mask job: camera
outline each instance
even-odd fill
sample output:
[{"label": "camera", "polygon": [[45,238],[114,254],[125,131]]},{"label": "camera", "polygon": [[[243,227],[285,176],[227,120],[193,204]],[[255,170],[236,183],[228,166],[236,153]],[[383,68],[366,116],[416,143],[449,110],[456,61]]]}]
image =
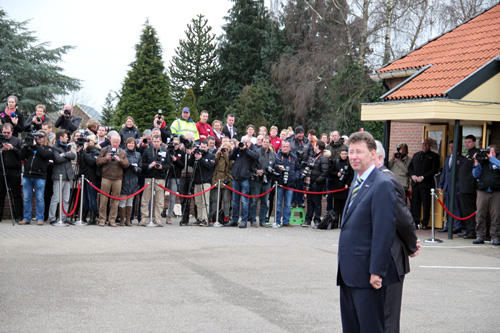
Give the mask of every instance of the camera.
[{"label": "camera", "polygon": [[195,154],[203,154],[203,152],[200,148],[199,146],[196,146],[193,151],[192,153]]},{"label": "camera", "polygon": [[71,117],[71,111],[70,109],[66,109],[62,111],[64,112],[63,113],[64,115],[69,117],[70,115]]},{"label": "camera", "polygon": [[228,185],[230,182],[230,180],[229,179],[225,179],[223,182],[224,185]]},{"label": "camera", "polygon": [[158,111],[157,117],[158,115],[158,119],[156,121],[157,124],[160,125],[162,124],[162,120],[161,119],[162,115],[162,111],[160,108]]},{"label": "camera", "polygon": [[243,142],[239,142],[238,144],[238,148],[241,149],[243,149],[245,147],[245,143]]},{"label": "camera", "polygon": [[303,165],[305,165],[305,167],[301,173],[300,178],[301,181],[303,179],[310,173],[311,169],[311,165],[306,162],[302,162]]},{"label": "camera", "polygon": [[342,168],[341,168],[339,172],[341,173],[341,177],[340,175],[339,180],[342,183],[345,178],[346,173],[348,168],[348,166],[347,165]]},{"label": "camera", "polygon": [[90,140],[84,137],[79,137],[75,142],[78,146],[82,146],[86,143],[90,141]]},{"label": "camera", "polygon": [[170,156],[174,156],[175,154],[175,149],[176,143],[175,145],[174,141],[169,138],[167,141],[167,151]]},{"label": "camera", "polygon": [[394,158],[399,159],[403,156],[402,155],[400,152],[401,146],[399,145],[396,146],[397,151],[394,155]]},{"label": "camera", "polygon": [[42,121],[41,117],[38,117],[37,115],[36,120],[38,122],[42,122]]},{"label": "camera", "polygon": [[[489,154],[491,150],[491,146],[489,146],[485,149],[479,149],[479,150],[476,155],[476,160],[479,162],[483,162],[488,161],[488,157],[487,154]],[[498,150],[495,151],[496,153],[498,159],[499,152]]]},{"label": "camera", "polygon": [[40,137],[44,137],[44,134],[33,132],[29,133],[28,132],[25,138],[24,145],[30,147],[34,147],[36,138]]},{"label": "camera", "polygon": [[288,183],[290,167],[288,166],[286,166],[283,171],[283,179],[284,185],[287,185]]},{"label": "camera", "polygon": [[111,157],[111,161],[115,162],[113,161],[115,161],[115,157],[118,153],[117,148],[111,148],[110,151]]},{"label": "camera", "polygon": [[296,153],[299,160],[302,160],[304,155],[304,151],[302,150],[297,150]]},{"label": "camera", "polygon": [[148,139],[147,138],[143,138],[142,143],[144,144],[148,144]]},{"label": "camera", "polygon": [[221,148],[221,154],[223,154],[227,152],[227,149],[225,148]]},{"label": "camera", "polygon": [[115,127],[114,126],[105,126],[106,133],[107,132],[115,130]]},{"label": "camera", "polygon": [[157,155],[157,164],[155,166],[156,169],[159,169],[161,165],[162,164],[164,163],[167,155],[167,152],[163,151],[159,151]]},{"label": "camera", "polygon": [[133,168],[134,173],[138,174],[142,172],[142,168],[136,163],[133,163],[129,165]]},{"label": "camera", "polygon": [[190,139],[186,139],[181,142],[184,144],[185,149],[191,149],[194,145],[194,141]]}]

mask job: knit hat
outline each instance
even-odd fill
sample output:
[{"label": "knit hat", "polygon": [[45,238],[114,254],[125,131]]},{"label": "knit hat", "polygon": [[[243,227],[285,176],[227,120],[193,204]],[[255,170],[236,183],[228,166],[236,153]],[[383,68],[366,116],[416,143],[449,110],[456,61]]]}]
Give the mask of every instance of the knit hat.
[{"label": "knit hat", "polygon": [[304,133],[304,128],[301,126],[297,126],[295,129],[295,134],[302,133]]}]

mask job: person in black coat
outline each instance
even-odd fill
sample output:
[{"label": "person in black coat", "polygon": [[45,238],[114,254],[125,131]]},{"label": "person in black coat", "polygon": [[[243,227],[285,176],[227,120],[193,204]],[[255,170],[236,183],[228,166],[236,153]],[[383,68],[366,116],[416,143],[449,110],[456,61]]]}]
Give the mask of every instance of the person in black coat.
[{"label": "person in black coat", "polygon": [[428,138],[422,141],[422,151],[417,152],[413,157],[411,161],[408,169],[412,182],[412,198],[411,209],[414,221],[417,227],[420,225],[421,205],[423,206],[423,213],[421,223],[424,230],[428,229],[431,202],[430,189],[435,187],[434,180],[434,176],[438,173],[440,165],[440,158],[438,154],[431,151],[431,142]]},{"label": "person in black coat", "polygon": [[12,137],[18,137],[20,133],[24,130],[24,118],[22,112],[18,111],[17,107],[18,105],[18,101],[17,97],[12,95],[7,98],[7,106],[4,112],[0,113],[0,116],[2,124],[6,124],[7,123],[12,125],[13,129]]},{"label": "person in black coat", "polygon": [[[125,143],[125,151],[130,164],[128,168],[124,169],[121,192],[121,197],[127,197],[137,192],[139,188],[138,174],[142,173],[142,158],[140,153],[136,151],[136,139],[133,137],[129,137]],[[132,226],[130,216],[131,218],[134,197],[131,197],[120,201],[118,210],[120,219],[120,226]]]},{"label": "person in black coat", "polygon": [[35,113],[34,113],[30,116],[29,116],[24,124],[24,129],[26,132],[30,132],[42,130],[42,124],[48,120],[48,117],[46,117],[46,107],[43,105],[38,105],[37,104]]},{"label": "person in black coat", "polygon": [[[99,145],[96,144],[97,137],[94,135],[89,135],[85,138],[89,140],[84,147],[78,147],[78,158],[80,174],[84,174],[86,179],[96,186],[100,187],[100,175],[97,174],[97,167],[96,162],[101,150]],[[83,213],[82,220],[85,221],[89,212],[91,213],[89,224],[97,224],[96,220],[98,217],[97,192],[91,185],[85,182],[83,203]]]},{"label": "person in black coat", "polygon": [[[325,149],[326,145],[323,141],[318,140],[314,149],[314,156],[311,157],[309,161],[310,171],[310,175],[306,176],[304,184],[304,190],[308,186],[307,181],[309,177],[309,185],[307,190],[314,192],[322,192],[325,186],[329,171],[329,161],[330,151]],[[321,214],[322,208],[321,204],[322,194],[313,194],[311,193],[307,195],[307,209],[305,223],[301,226],[306,227],[311,226],[311,221],[315,222],[315,229],[321,220]]]},{"label": "person in black coat", "polygon": [[77,130],[80,125],[83,119],[75,115],[74,116],[74,111],[72,106],[70,104],[66,104],[63,109],[60,116],[55,122],[54,127],[66,130],[68,132],[68,136],[71,136],[72,133]]},{"label": "person in black coat", "polygon": [[120,128],[119,134],[121,139],[121,143],[120,148],[125,149],[127,139],[130,138],[138,139],[141,137],[139,129],[135,126],[134,121],[134,119],[130,116],[128,116],[125,123],[121,129]]},{"label": "person in black coat", "polygon": [[[344,147],[340,152],[340,158],[333,161],[330,167],[330,186],[331,190],[348,189],[353,180],[354,172],[349,162],[348,157],[347,147]],[[341,220],[343,211],[345,206],[348,194],[347,190],[336,192],[328,194],[327,200],[331,200],[334,201],[333,210],[337,213],[339,218],[338,221]]]},{"label": "person in black coat", "polygon": [[[172,164],[170,168],[167,173],[166,186],[170,191],[174,192],[180,191],[180,186],[181,174],[184,167],[185,162],[185,153],[180,147],[180,141],[179,137],[173,137],[173,150],[169,147],[169,154],[172,161]],[[164,214],[162,214],[166,216],[166,224],[172,224],[171,218],[173,214],[174,207],[176,202],[177,195],[169,194],[169,202],[168,213],[166,207],[164,210]]]},{"label": "person in black coat", "polygon": [[24,211],[23,220],[18,224],[30,224],[32,216],[32,203],[33,191],[35,191],[36,205],[36,220],[38,225],[43,225],[44,221],[44,215],[45,205],[44,194],[46,181],[48,161],[53,155],[49,142],[48,135],[44,132],[40,132],[32,144],[25,144],[20,153],[21,160],[24,161],[23,186],[24,202]]}]

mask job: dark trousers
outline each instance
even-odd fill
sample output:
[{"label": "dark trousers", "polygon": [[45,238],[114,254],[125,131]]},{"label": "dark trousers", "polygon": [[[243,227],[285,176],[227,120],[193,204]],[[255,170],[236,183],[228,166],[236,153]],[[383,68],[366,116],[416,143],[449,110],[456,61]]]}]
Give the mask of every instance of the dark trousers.
[{"label": "dark trousers", "polygon": [[10,204],[13,206],[13,212],[14,218],[20,221],[23,219],[23,201],[21,183],[21,176],[20,172],[14,172],[6,170],[7,185],[5,184],[3,174],[0,177],[0,221],[3,216],[5,199],[7,192],[7,187],[11,190],[12,195]]},{"label": "dark trousers", "polygon": [[[181,221],[187,223],[189,222],[190,209],[191,203],[191,198],[187,198],[181,197],[182,217]],[[191,178],[190,177],[188,178],[181,178],[181,181],[179,193],[183,195],[193,194],[190,191]],[[195,215],[197,218],[197,213],[196,206],[195,204]]]},{"label": "dark trousers", "polygon": [[[305,219],[306,223],[310,223],[314,218],[314,221],[321,221],[321,212],[322,208],[321,204],[322,194],[307,194],[307,210]],[[321,192],[324,185],[311,184],[310,192]]]},{"label": "dark trousers", "polygon": [[423,227],[427,227],[429,222],[430,214],[431,198],[430,189],[417,187],[413,189],[412,195],[412,199],[411,212],[415,223],[417,227],[417,230],[420,222],[421,208],[421,204],[423,207],[423,214],[421,222]]},{"label": "dark trousers", "polygon": [[369,288],[361,288],[349,287],[342,282],[340,285],[340,303],[343,332],[347,332],[352,333],[356,332],[365,333],[372,333],[385,332],[384,315],[384,306],[386,290],[387,286],[379,289]]},{"label": "dark trousers", "polygon": [[[295,192],[294,190],[293,194],[292,203],[293,206],[295,204],[299,206],[303,205],[304,201],[304,194],[299,192]],[[296,189],[301,190],[305,189],[304,188],[304,181],[299,179],[297,182],[296,187]]]},{"label": "dark trousers", "polygon": [[404,276],[402,276],[401,281],[397,283],[391,284],[386,287],[385,301],[384,306],[384,311],[385,333],[400,333],[400,319],[402,299],[403,290]]},{"label": "dark trousers", "polygon": [[[476,204],[477,196],[475,192],[471,193],[460,193],[459,199],[461,211],[464,218],[476,212]],[[475,216],[463,221],[462,226],[464,226],[464,221],[466,229],[468,235],[475,237],[476,233],[475,231],[476,225],[476,220]]]},{"label": "dark trousers", "polygon": [[[461,213],[459,195],[457,191],[455,195],[454,206],[453,215],[457,216],[458,217],[462,217]],[[451,193],[447,190],[444,194],[445,203],[447,208],[450,209],[451,205]],[[461,229],[462,227],[462,221],[460,220],[455,219],[454,222],[454,229]],[[447,221],[449,221],[454,219],[452,217],[448,215],[447,217]],[[446,227],[448,227],[448,222],[447,222]]]},{"label": "dark trousers", "polygon": [[346,199],[334,199],[334,208],[333,206],[334,211],[338,214],[339,220],[337,221],[341,221],[344,208],[346,204]]}]

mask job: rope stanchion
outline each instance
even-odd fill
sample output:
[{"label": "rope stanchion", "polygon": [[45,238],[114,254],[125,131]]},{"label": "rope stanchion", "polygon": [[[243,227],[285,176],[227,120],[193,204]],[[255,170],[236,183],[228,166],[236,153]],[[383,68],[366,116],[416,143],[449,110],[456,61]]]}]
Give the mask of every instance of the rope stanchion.
[{"label": "rope stanchion", "polygon": [[236,190],[232,188],[227,185],[223,185],[227,188],[232,191],[245,197],[252,198],[256,198],[264,196],[269,193],[273,190],[275,186],[274,185],[267,191],[261,194],[257,195],[247,195],[237,191]]},{"label": "rope stanchion", "polygon": [[453,218],[457,220],[461,220],[461,221],[469,219],[476,215],[476,212],[475,212],[469,216],[464,218],[458,217],[452,214],[445,206],[442,201],[438,198],[437,199],[438,201],[440,205],[441,205],[448,215],[449,215]]},{"label": "rope stanchion", "polygon": [[174,192],[170,190],[158,183],[155,183],[164,190],[172,194],[180,197],[189,198],[193,198],[193,197],[201,195],[209,191],[217,186],[217,184],[214,185],[209,188],[208,189],[198,193],[191,195],[182,195]]},{"label": "rope stanchion", "polygon": [[306,191],[290,188],[280,185],[278,185],[284,189],[289,190],[296,192],[307,194],[327,194],[339,192],[344,191],[350,189],[348,188],[340,189],[336,190],[321,192],[316,192]]},{"label": "rope stanchion", "polygon": [[135,193],[123,198],[112,196],[104,192],[97,187],[93,184],[87,179],[86,179],[89,184],[95,189],[102,194],[112,199],[119,200],[126,200],[137,195],[146,189],[149,185],[150,184],[146,184],[145,186]]},{"label": "rope stanchion", "polygon": [[[79,197],[81,188],[81,184],[79,183],[78,185],[77,194],[76,196],[74,208],[73,208],[72,212],[68,214],[65,210],[64,207],[64,205],[61,205],[62,209],[62,210],[66,216],[72,216],[75,212],[76,210]],[[62,200],[62,198],[59,199]]]}]

